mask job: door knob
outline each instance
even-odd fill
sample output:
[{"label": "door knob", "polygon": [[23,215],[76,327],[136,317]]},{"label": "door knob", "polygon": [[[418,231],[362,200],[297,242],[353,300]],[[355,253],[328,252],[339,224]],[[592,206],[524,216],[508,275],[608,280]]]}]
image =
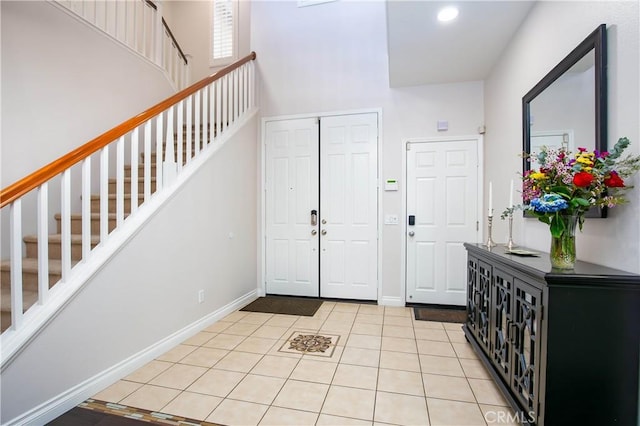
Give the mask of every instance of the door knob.
[{"label": "door knob", "polygon": [[324,228],[321,232],[322,235],[326,235],[327,233],[327,232]]},{"label": "door knob", "polygon": [[408,234],[411,238],[412,237],[415,235],[415,232],[413,231],[409,231]]},{"label": "door knob", "polygon": [[317,233],[317,232],[315,229],[311,231],[311,235],[315,236]]},{"label": "door knob", "polygon": [[327,224],[326,219],[322,219],[321,223],[324,224],[326,224],[326,222]]}]

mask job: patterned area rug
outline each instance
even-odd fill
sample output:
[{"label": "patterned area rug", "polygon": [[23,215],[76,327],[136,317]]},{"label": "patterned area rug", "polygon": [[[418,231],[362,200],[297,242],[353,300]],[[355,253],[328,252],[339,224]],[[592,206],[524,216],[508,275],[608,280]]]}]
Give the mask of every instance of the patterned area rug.
[{"label": "patterned area rug", "polygon": [[160,425],[201,426],[221,426],[216,424],[163,413],[155,412],[108,402],[91,399],[90,398],[73,409],[50,422],[49,425],[62,426],[132,426],[140,424],[139,422],[143,422]]},{"label": "patterned area rug", "polygon": [[322,304],[322,300],[292,297],[272,296],[261,297],[239,310],[245,311],[280,314],[304,316],[313,316]]},{"label": "patterned area rug", "polygon": [[455,323],[465,323],[467,316],[465,309],[449,308],[436,308],[414,307],[415,320],[433,321]]}]

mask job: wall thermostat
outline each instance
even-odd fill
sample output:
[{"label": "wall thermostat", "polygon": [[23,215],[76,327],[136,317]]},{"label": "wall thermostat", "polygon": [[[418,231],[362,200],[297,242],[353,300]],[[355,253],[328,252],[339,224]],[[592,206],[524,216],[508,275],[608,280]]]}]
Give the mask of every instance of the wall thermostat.
[{"label": "wall thermostat", "polygon": [[387,179],[385,182],[385,191],[397,191],[398,189],[398,183],[396,179]]}]

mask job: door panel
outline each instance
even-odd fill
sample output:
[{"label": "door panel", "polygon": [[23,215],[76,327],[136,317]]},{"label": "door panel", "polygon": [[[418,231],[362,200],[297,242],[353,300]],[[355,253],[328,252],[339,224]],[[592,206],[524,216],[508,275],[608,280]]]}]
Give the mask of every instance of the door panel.
[{"label": "door panel", "polygon": [[377,113],[325,117],[321,119],[321,134],[322,142],[320,158],[321,187],[320,191],[322,224],[320,267],[321,283],[321,293],[322,297],[371,300],[377,300],[377,132]]},{"label": "door panel", "polygon": [[[377,113],[325,117],[321,118],[319,128],[317,118],[267,122],[266,127],[266,291],[270,294],[317,296],[335,298],[377,300]],[[310,210],[318,210],[318,222],[316,226],[311,225]]]},{"label": "door panel", "polygon": [[303,119],[301,120],[275,121],[266,123],[266,256],[266,292],[272,294],[282,294],[317,297],[319,293],[318,268],[319,239],[317,233],[319,227],[311,225],[311,210],[319,210],[318,171],[318,127],[316,119]]},{"label": "door panel", "polygon": [[408,143],[407,160],[407,215],[415,215],[415,226],[407,225],[406,254],[406,285],[408,302],[437,304],[466,305],[466,271],[460,266],[466,264],[466,252],[461,244],[478,239],[477,218],[478,199],[477,194],[477,140],[461,140],[457,141]]}]

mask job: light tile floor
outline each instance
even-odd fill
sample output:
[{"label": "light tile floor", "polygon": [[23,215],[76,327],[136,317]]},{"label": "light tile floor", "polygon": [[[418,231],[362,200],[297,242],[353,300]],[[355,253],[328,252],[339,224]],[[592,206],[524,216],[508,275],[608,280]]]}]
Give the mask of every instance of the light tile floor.
[{"label": "light tile floor", "polygon": [[[412,309],[352,303],[324,302],[313,318],[236,311],[96,395],[95,399],[227,425],[472,425],[503,424],[511,412],[501,394],[465,339],[460,324],[414,321]],[[297,336],[297,331],[332,337],[332,346],[323,354],[304,354],[290,349],[286,339]]]}]

